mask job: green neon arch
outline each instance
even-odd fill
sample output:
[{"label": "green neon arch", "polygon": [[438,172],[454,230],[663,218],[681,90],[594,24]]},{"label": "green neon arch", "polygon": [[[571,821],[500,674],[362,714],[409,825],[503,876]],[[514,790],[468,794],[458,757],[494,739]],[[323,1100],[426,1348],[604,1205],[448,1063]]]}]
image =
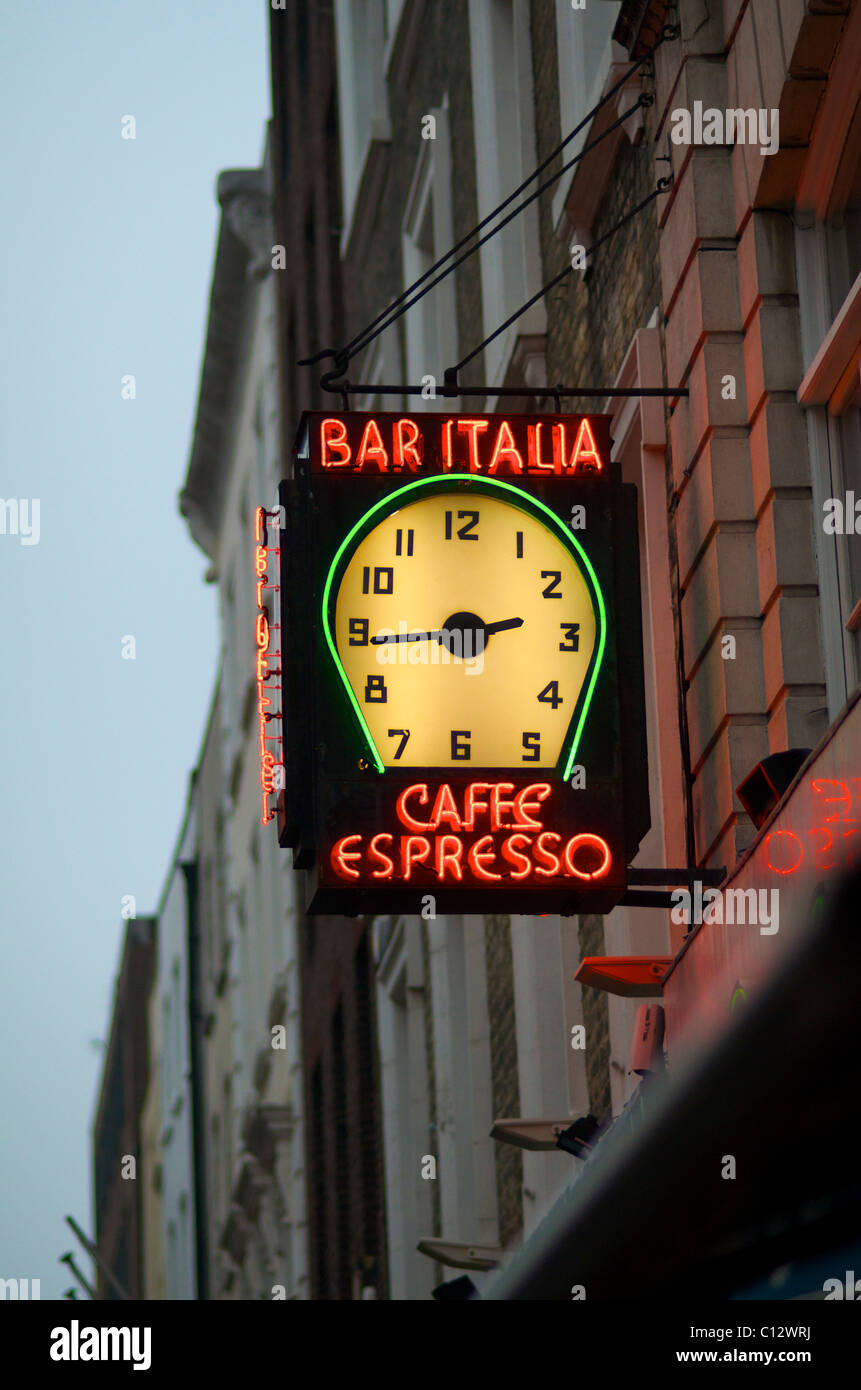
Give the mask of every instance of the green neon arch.
[{"label": "green neon arch", "polygon": [[469,491],[505,494],[524,511],[535,513],[562,541],[579,563],[585,576],[597,619],[598,636],[584,683],[563,745],[562,758],[565,758],[565,745],[570,741],[563,777],[566,781],[571,775],[606,647],[607,623],[603,594],[592,564],[580,543],[556,514],[541,501],[513,485],[497,479],[463,474],[433,475],[414,481],[388,494],[370,508],[353,526],[337,550],[330,566],[324,588],[322,604],[323,631],[332,657],[362,731],[372,763],[380,774],[385,773],[385,767],[339,656],[332,629],[331,612],[334,584],[360,542],[381,516],[389,514],[408,495],[455,490],[465,491],[464,482],[468,479]]}]

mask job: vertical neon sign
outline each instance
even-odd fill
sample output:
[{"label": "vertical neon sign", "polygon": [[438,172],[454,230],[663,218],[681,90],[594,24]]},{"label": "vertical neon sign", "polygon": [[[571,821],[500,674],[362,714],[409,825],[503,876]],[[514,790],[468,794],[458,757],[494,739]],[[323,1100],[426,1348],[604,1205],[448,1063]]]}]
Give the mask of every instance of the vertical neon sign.
[{"label": "vertical neon sign", "polygon": [[271,742],[282,744],[282,735],[269,733],[267,727],[270,721],[280,719],[280,711],[271,712],[270,688],[266,683],[281,674],[280,668],[272,668],[271,661],[280,660],[281,652],[269,650],[273,632],[280,633],[280,625],[270,623],[263,597],[265,589],[280,593],[280,584],[269,582],[267,567],[269,556],[280,557],[280,549],[267,544],[267,518],[280,515],[258,507],[255,512],[254,529],[255,544],[254,557],[257,611],[255,622],[256,684],[257,692],[259,757],[262,810],[261,823],[265,825],[275,817],[276,812],[270,805],[270,799],[278,788],[277,769],[283,769],[283,764],[267,746]]}]

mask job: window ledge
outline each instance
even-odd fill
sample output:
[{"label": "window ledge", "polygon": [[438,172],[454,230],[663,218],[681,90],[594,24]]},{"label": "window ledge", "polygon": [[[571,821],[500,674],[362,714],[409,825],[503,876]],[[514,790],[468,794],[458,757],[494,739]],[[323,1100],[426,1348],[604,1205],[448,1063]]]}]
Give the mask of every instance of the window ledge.
[{"label": "window ledge", "polygon": [[391,139],[391,129],[389,121],[384,118],[376,118],[371,125],[362,163],[362,167],[349,216],[341,237],[341,258],[346,260],[353,256],[362,257],[367,239],[379,210],[380,198]]},{"label": "window ledge", "polygon": [[861,274],[859,274],[798,388],[797,399],[802,406],[829,405],[832,414],[842,414],[856,401],[859,382],[859,363],[861,359]]},{"label": "window ledge", "polygon": [[[640,141],[643,125],[643,107],[636,110],[628,120],[562,177],[553,199],[552,218],[557,235],[566,240],[575,229],[589,233],[612,173],[618,151],[625,137],[635,144]],[[589,126],[583,129],[562,154],[563,163],[580,154],[587,145],[593,143],[633,102],[640,93],[640,74],[638,70],[631,73],[630,80],[622,86],[611,101],[600,107]],[[606,66],[606,76],[600,88],[594,85],[587,100],[586,110],[591,110],[630,67],[630,62],[611,61]],[[611,44],[611,53],[620,51],[618,45]]]}]

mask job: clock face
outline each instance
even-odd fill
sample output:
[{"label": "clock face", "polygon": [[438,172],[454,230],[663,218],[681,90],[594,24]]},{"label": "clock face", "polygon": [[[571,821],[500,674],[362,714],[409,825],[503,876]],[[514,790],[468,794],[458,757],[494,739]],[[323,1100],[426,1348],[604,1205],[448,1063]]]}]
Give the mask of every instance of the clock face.
[{"label": "clock face", "polygon": [[423,479],[398,490],[370,509],[344,540],[330,568],[323,601],[324,631],[365,741],[368,761],[380,771],[402,768],[560,770],[566,777],[573,763],[603,653],[606,623],[602,597],[588,557],[564,523],[538,500],[500,480],[456,477]]}]

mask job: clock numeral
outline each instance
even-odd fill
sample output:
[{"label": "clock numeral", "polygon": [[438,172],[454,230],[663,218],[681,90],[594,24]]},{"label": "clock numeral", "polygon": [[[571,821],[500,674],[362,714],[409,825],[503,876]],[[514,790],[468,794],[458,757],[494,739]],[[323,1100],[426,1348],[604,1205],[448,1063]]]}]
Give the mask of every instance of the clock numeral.
[{"label": "clock numeral", "polygon": [[558,693],[558,681],[552,680],[537,696],[538,701],[550,704],[555,711],[563,702]]},{"label": "clock numeral", "polygon": [[471,756],[471,751],[469,741],[472,732],[468,730],[451,730],[451,756],[452,760],[470,760]]},{"label": "clock numeral", "polygon": [[394,760],[400,760],[410,735],[410,730],[406,729],[388,729],[388,737],[400,736],[400,741],[397,748],[394,753]]},{"label": "clock numeral", "polygon": [[538,761],[540,758],[540,733],[536,732],[524,732],[522,736],[522,744],[524,751],[522,755],[522,761]]},{"label": "clock numeral", "polygon": [[562,576],[561,572],[553,571],[541,571],[541,578],[552,581],[542,590],[543,597],[548,598],[562,598],[562,594],[558,591]]},{"label": "clock numeral", "polygon": [[[406,556],[413,556],[414,534],[413,529],[408,529],[406,533]],[[403,531],[400,529],[396,529],[396,543],[395,552],[397,556],[401,556],[403,552],[402,548],[403,542]]]},{"label": "clock numeral", "polygon": [[[479,520],[479,511],[460,510],[456,513],[458,520],[466,519],[456,532],[458,538],[471,541],[478,541],[479,537],[474,532]],[[445,540],[452,540],[453,515],[452,511],[445,511]]]},{"label": "clock numeral", "polygon": [[524,550],[524,533],[521,531],[516,531],[516,558],[523,558]]},{"label": "clock numeral", "polygon": [[575,652],[579,651],[579,635],[580,623],[563,623],[559,626],[565,634],[565,641],[559,643],[559,650],[565,652]]},{"label": "clock numeral", "polygon": [[[373,571],[373,595],[393,595],[394,575],[393,567],[382,567],[376,566]],[[362,593],[366,595],[370,592],[370,567],[364,566],[363,573]]]},{"label": "clock numeral", "polygon": [[375,675],[370,675],[367,679],[364,691],[364,699],[367,704],[372,702],[383,703],[387,703],[387,690],[383,676]]},{"label": "clock numeral", "polygon": [[356,618],[350,619],[348,624],[349,646],[367,646],[369,642],[369,620]]}]

